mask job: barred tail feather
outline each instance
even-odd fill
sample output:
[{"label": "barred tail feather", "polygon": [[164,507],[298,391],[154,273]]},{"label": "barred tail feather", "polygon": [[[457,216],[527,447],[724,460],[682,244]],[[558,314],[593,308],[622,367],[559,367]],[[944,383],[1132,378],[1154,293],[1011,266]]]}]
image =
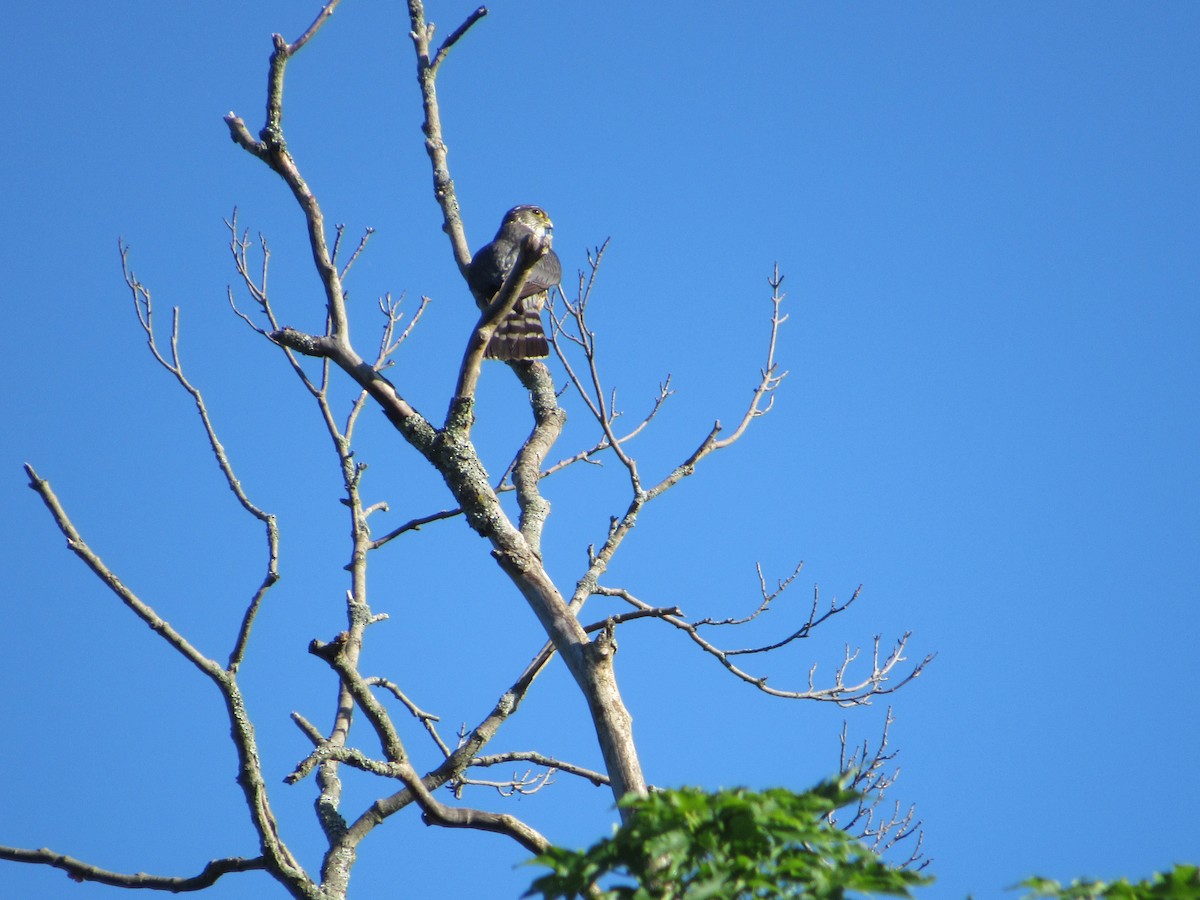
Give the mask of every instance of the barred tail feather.
[{"label": "barred tail feather", "polygon": [[542,323],[539,309],[524,309],[518,308],[497,327],[485,351],[485,357],[490,359],[507,360],[531,359],[546,358],[550,353]]}]

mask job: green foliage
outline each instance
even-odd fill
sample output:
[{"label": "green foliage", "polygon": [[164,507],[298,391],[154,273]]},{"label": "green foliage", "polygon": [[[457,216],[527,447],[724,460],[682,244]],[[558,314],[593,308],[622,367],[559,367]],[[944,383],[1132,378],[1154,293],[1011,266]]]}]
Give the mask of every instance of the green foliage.
[{"label": "green foliage", "polygon": [[[827,821],[826,815],[857,800],[860,794],[848,789],[846,779],[827,781],[800,795],[781,788],[760,792],[738,789],[709,793],[694,788],[660,791],[646,797],[623,798],[620,805],[636,813],[610,837],[581,852],[554,847],[532,861],[553,870],[535,881],[526,897],[540,895],[546,900],[584,896],[621,900],[735,900],[742,898],[810,898],[840,900],[848,892],[910,897],[909,887],[929,883],[932,879],[886,864],[867,846]],[[589,892],[591,886],[611,876],[621,876],[635,883]]]},{"label": "green foliage", "polygon": [[1031,891],[1025,898],[1055,898],[1059,900],[1137,900],[1200,900],[1200,866],[1177,864],[1170,872],[1153,874],[1149,879],[1136,883],[1130,883],[1127,879],[1111,882],[1077,879],[1065,886],[1056,881],[1038,877],[1030,878],[1018,885]]}]

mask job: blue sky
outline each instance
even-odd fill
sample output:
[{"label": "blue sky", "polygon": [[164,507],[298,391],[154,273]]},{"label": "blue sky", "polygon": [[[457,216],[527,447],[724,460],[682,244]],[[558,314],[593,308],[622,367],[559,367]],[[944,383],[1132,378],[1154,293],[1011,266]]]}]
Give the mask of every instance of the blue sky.
[{"label": "blue sky", "polygon": [[[910,657],[939,654],[926,675],[891,698],[902,774],[892,796],[918,807],[938,882],[925,897],[996,897],[1025,875],[1135,877],[1196,857],[1200,790],[1187,765],[1200,738],[1194,566],[1200,557],[1200,8],[1184,3],[638,4],[498,3],[454,51],[439,80],[450,160],[473,247],[489,239],[506,207],[535,201],[549,210],[566,272],[583,267],[586,248],[612,238],[592,308],[606,374],[630,420],[645,410],[668,371],[678,392],[636,451],[647,476],[664,474],[699,442],[714,418],[734,422],[758,376],[769,312],[767,276],[778,261],[789,297],[779,357],[790,373],[769,416],[645,513],[606,582],[697,617],[743,614],[757,602],[756,562],[775,580],[805,560],[795,591],[745,643],[777,637],[807,613],[811,587],[843,599],[864,584],[860,603],[763,667],[780,688],[829,675],[843,649],[912,630]],[[149,360],[119,273],[118,235],[163,312],[181,307],[184,357],[251,497],[281,519],[283,578],[259,620],[243,677],[285,833],[310,867],[319,853],[310,785],[280,782],[307,750],[288,713],[328,720],[333,686],[304,646],[341,628],[346,540],[335,462],[312,407],[278,357],[228,312],[225,216],[270,239],[275,302],[286,322],[317,329],[323,312],[297,213],[279,180],[229,141],[221,116],[231,109],[259,128],[270,33],[298,36],[316,5],[203,1],[120,10],[83,4],[18,4],[2,37],[4,306],[10,329],[0,456],[5,590],[1,714],[12,735],[0,844],[52,848],[113,869],[191,875],[210,857],[254,853],[217,694],[127,612],[69,554],[19,468],[27,460],[49,479],[85,537],[125,580],[208,653],[223,655],[262,569],[261,536],[223,488],[185,396]],[[442,415],[473,310],[438,229],[403,6],[348,0],[288,71],[285,124],[290,145],[332,222],[378,230],[350,280],[358,342],[374,346],[373,300],[386,291],[433,301],[391,375],[420,410]],[[651,782],[805,787],[835,769],[842,718],[858,740],[875,738],[887,704],[847,711],[764,698],[663,626],[634,622],[623,629],[617,669]],[[392,619],[373,631],[363,668],[396,679],[453,731],[484,713],[541,643],[534,619],[460,521],[397,540],[372,563],[372,606]],[[353,896],[517,897],[532,878],[517,847],[494,835],[438,832],[403,814],[365,841]],[[545,488],[554,508],[545,548],[550,573],[569,586],[626,494],[613,465],[564,473]],[[594,767],[599,759],[573,683],[555,665],[494,749],[539,749]],[[392,504],[378,530],[446,505],[443,485],[370,412],[361,428],[369,498]],[[504,803],[480,789],[467,801],[516,813],[562,844],[583,845],[608,832],[609,795],[563,777],[542,795]],[[477,437],[490,469],[503,470],[527,424],[520,390],[499,367],[485,372]],[[52,871],[0,863],[3,894],[34,898],[112,895]],[[594,442],[594,429],[571,399],[562,455]],[[224,878],[210,897],[263,897],[264,877]],[[446,35],[474,6],[430,0],[429,15]],[[347,789],[347,808],[370,802],[379,786],[362,779]],[[414,726],[405,736],[429,766],[435,757]],[[588,609],[596,619],[618,607],[598,597]]]}]

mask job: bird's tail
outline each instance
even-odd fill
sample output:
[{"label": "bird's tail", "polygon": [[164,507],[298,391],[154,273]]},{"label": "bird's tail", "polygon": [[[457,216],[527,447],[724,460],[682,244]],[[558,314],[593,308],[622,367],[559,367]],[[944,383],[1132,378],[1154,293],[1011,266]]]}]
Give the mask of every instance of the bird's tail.
[{"label": "bird's tail", "polygon": [[549,350],[540,315],[540,308],[521,300],[513,311],[497,328],[491,338],[485,353],[485,358],[503,360],[537,359],[548,357]]}]

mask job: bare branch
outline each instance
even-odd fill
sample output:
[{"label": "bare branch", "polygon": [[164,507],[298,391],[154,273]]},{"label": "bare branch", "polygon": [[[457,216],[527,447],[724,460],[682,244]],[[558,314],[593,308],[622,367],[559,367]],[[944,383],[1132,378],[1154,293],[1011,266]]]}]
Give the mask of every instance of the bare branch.
[{"label": "bare branch", "polygon": [[517,500],[520,511],[519,526],[520,532],[533,553],[540,559],[542,533],[550,513],[550,504],[540,493],[541,466],[562,433],[566,420],[566,413],[559,404],[552,377],[544,364],[536,361],[511,362],[510,366],[528,392],[535,424],[511,464],[512,484],[517,493]]},{"label": "bare branch", "polygon": [[[764,646],[726,651],[728,655],[743,655],[767,652],[780,648],[796,640],[806,638],[817,627],[832,617],[848,609],[860,597],[863,587],[859,585],[847,601],[839,605],[835,597],[829,608],[818,615],[818,609],[820,600],[819,588],[814,585],[813,601],[808,620],[798,629],[780,641]],[[782,588],[767,598],[755,613],[743,620],[732,622],[728,621],[712,624],[739,624],[753,619],[767,608],[767,604],[782,592]],[[786,581],[790,584],[799,570]]]},{"label": "bare branch", "polygon": [[420,320],[431,301],[428,296],[422,296],[418,307],[411,320],[399,337],[394,337],[396,327],[403,317],[400,307],[404,297],[393,299],[389,293],[379,301],[380,312],[385,316],[385,325],[381,336],[380,349],[376,364],[378,370],[390,365],[388,359],[409,336]]},{"label": "bare branch", "polygon": [[291,717],[293,721],[297,726],[310,740],[315,745],[319,745],[325,741],[325,737],[318,728],[314,725],[306,718],[298,712],[292,712]]},{"label": "bare branch", "polygon": [[385,415],[413,446],[428,457],[436,452],[435,442],[437,435],[432,427],[399,393],[396,387],[372,366],[364,361],[349,345],[327,336],[310,335],[288,326],[269,334],[271,340],[302,355],[331,360],[363,387],[380,406]]},{"label": "bare branch", "polygon": [[[553,644],[546,642],[510,687],[500,697],[491,711],[471,730],[461,736],[459,745],[445,760],[421,780],[426,790],[433,791],[460,776],[480,750],[489,743],[506,720],[518,710],[526,694],[538,676],[555,654]],[[352,844],[360,840],[383,820],[409,805],[416,799],[412,791],[406,788],[401,791],[377,801],[345,830],[343,839],[346,844]]]},{"label": "bare branch", "polygon": [[788,373],[778,371],[776,356],[777,339],[780,326],[787,320],[789,316],[780,314],[780,306],[787,295],[779,291],[784,279],[776,262],[768,282],[773,292],[771,298],[773,309],[766,362],[761,372],[762,378],[754,390],[752,399],[741,421],[730,436],[716,442],[713,449],[722,449],[730,445],[740,438],[752,419],[765,415],[773,405],[775,391]]},{"label": "bare branch", "polygon": [[640,609],[631,612],[614,615],[584,627],[584,631],[590,633],[603,630],[625,622],[643,618],[657,618],[678,617],[684,615],[679,607],[661,607]]},{"label": "bare branch", "polygon": [[716,422],[709,433],[693,453],[658,484],[647,492],[650,500],[664,492],[695,471],[696,464],[713,452],[730,446],[742,436],[752,420],[764,415],[771,409],[774,393],[788,373],[780,372],[775,358],[779,328],[789,317],[780,313],[781,304],[786,296],[779,290],[783,280],[776,263],[772,277],[767,280],[773,291],[771,299],[773,308],[766,360],[761,372],[761,377],[744,414],[732,433],[723,439],[716,437],[722,430],[720,423]]},{"label": "bare branch", "polygon": [[[421,808],[426,822],[446,827],[479,829],[507,835],[532,852],[539,853],[551,845],[541,834],[513,816],[496,814],[479,810],[447,806],[436,799],[411,764],[403,744],[386,710],[373,695],[367,682],[347,660],[345,654],[347,643],[344,634],[331,643],[311,642],[310,652],[325,660],[337,673],[348,691],[376,731],[392,771],[403,783]],[[366,820],[368,829],[383,819],[377,813],[373,820]],[[352,828],[345,838],[356,840],[362,837]]]},{"label": "bare branch", "polygon": [[[614,414],[605,398],[598,372],[595,336],[586,323],[586,308],[607,243],[588,255],[592,273],[586,278],[580,273],[579,299],[573,303],[563,297],[567,312],[561,317],[552,316],[552,329],[556,351],[571,380],[604,433],[604,444],[613,450],[629,473],[632,496],[624,514],[611,519],[607,536],[599,551],[589,547],[588,567],[577,583],[571,602],[572,609],[578,608],[593,592],[620,545],[633,528],[642,509],[646,504],[694,472],[698,463],[715,450],[729,446],[743,434],[750,421],[766,413],[770,408],[770,399],[786,373],[778,373],[775,358],[778,330],[787,317],[780,314],[780,305],[784,298],[779,289],[783,279],[776,268],[769,282],[773,290],[771,327],[766,361],[748,407],[733,434],[723,440],[718,438],[722,429],[719,422],[714,425],[696,450],[656,485],[648,490],[643,488],[636,461],[623,450],[613,431]],[[573,368],[559,338],[565,336],[582,350],[587,367],[587,384]],[[670,390],[664,385],[659,389],[664,400]],[[564,322],[569,319],[573,324],[573,331],[566,328]]]},{"label": "bare branch", "polygon": [[252,626],[266,593],[278,581],[279,535],[275,517],[252,503],[237,478],[224,448],[217,435],[201,392],[185,376],[179,352],[179,309],[175,307],[170,338],[170,361],[165,358],[158,345],[154,325],[154,311],[152,295],[149,289],[139,282],[129,265],[128,246],[119,244],[124,279],[131,292],[138,319],[146,335],[148,347],[156,361],[169,372],[193,400],[210,446],[228,486],[243,509],[266,527],[267,565],[264,578],[252,597],[244,615],[228,663],[228,671],[235,672],[243,660]]},{"label": "bare branch", "polygon": [[408,710],[412,716],[421,722],[441,751],[444,757],[449,757],[452,753],[437,731],[435,725],[440,721],[440,717],[421,710],[393,681],[380,677],[372,677],[367,679],[367,683],[373,686],[381,687],[394,695]]},{"label": "bare branch", "polygon": [[[900,768],[891,766],[899,751],[887,751],[890,728],[895,720],[890,706],[877,747],[872,751],[866,741],[850,751],[847,736],[847,725],[844,721],[840,736],[840,752],[839,771],[853,775],[849,786],[862,794],[850,820],[841,827],[870,843],[877,853],[887,852],[915,834],[916,840],[907,858],[899,864],[903,867],[914,867],[918,872],[932,861],[923,857],[922,847],[924,834],[921,821],[915,818],[915,805],[902,811],[899,802],[894,803],[890,812],[880,811],[888,791],[899,778]],[[835,815],[829,814],[830,824],[839,824]]]},{"label": "bare branch", "polygon": [[[832,702],[840,706],[868,705],[874,697],[891,693],[919,676],[934,656],[930,654],[902,677],[893,675],[893,670],[907,659],[903,654],[910,633],[903,634],[891,652],[881,660],[879,653],[879,637],[875,636],[872,671],[859,682],[848,683],[845,675],[859,654],[847,647],[841,664],[835,673],[833,686],[816,688],[814,678],[817,666],[810,668],[807,690],[782,690],[768,686],[766,676],[753,676],[732,663],[730,658],[740,653],[752,653],[781,646],[807,633],[804,628],[787,639],[768,648],[729,651],[716,646],[701,636],[697,625],[673,614],[665,614],[622,589],[597,586],[593,591],[596,595],[618,597],[640,610],[653,611],[655,617],[686,633],[702,650],[717,659],[731,674],[770,695],[788,699],[802,699]],[[835,613],[828,613],[817,620],[816,625]],[[853,601],[849,601],[837,610],[841,611]],[[891,684],[894,677],[901,677],[898,682]]]},{"label": "bare branch", "polygon": [[237,271],[244,285],[270,325],[270,331],[256,325],[250,317],[237,308],[231,288],[227,289],[230,305],[237,316],[256,332],[281,349],[295,374],[310,394],[319,401],[328,388],[328,359],[322,360],[322,375],[319,384],[314,382],[301,365],[292,349],[275,340],[271,335],[281,327],[270,302],[268,291],[268,278],[270,251],[266,238],[259,234],[259,244],[262,257],[260,276],[257,284],[249,266],[249,241],[246,233],[239,235],[237,228],[237,208],[225,223],[230,232],[230,250]]},{"label": "bare branch", "polygon": [[[379,548],[405,533],[419,530],[425,525],[459,516],[463,512],[459,506],[412,519],[398,526],[372,542],[371,549]],[[600,463],[591,458],[608,448],[609,444],[606,437],[592,447],[565,458],[539,472],[539,479],[545,479],[578,462]],[[666,399],[674,393],[670,386],[670,375],[659,387],[659,392],[650,411],[638,425],[619,439],[622,445],[638,436],[658,413]],[[504,483],[518,462],[519,454],[505,471],[493,489],[498,493],[514,490],[513,486]]]},{"label": "bare branch", "polygon": [[[244,122],[232,112],[224,117],[232,138],[238,144],[264,162],[285,181],[304,214],[314,263],[325,290],[328,321],[327,334],[344,343],[349,341],[344,291],[339,273],[332,259],[325,234],[324,217],[318,201],[301,175],[284,139],[282,128],[282,96],[285,68],[292,51],[277,33],[273,38],[274,47],[269,66],[267,110],[267,120],[256,142],[249,134]],[[319,16],[318,21],[301,39],[306,42],[324,20]]]},{"label": "bare branch", "polygon": [[528,769],[522,774],[514,774],[512,778],[502,781],[478,779],[462,775],[454,780],[453,785],[456,797],[461,797],[464,787],[473,786],[490,788],[496,791],[501,797],[526,796],[536,794],[553,783],[553,776],[556,770],[550,769],[535,775],[532,769]]},{"label": "bare branch", "polygon": [[176,893],[199,891],[209,887],[226,874],[267,869],[266,860],[261,856],[249,859],[237,857],[210,860],[198,875],[187,877],[156,876],[143,873],[120,873],[106,870],[45,848],[35,850],[0,846],[0,858],[17,862],[47,865],[64,871],[71,880],[81,883],[92,882],[125,888],[158,890]]},{"label": "bare branch", "polygon": [[424,112],[423,131],[426,137],[425,146],[433,168],[434,196],[443,213],[443,229],[450,239],[453,254],[460,271],[464,276],[471,260],[471,255],[462,221],[453,181],[450,176],[447,158],[447,148],[443,138],[436,88],[436,76],[438,69],[453,45],[486,11],[477,9],[464,24],[451,35],[434,57],[430,56],[430,46],[435,26],[426,23],[422,0],[409,0],[410,32],[416,54],[417,78],[421,93]]},{"label": "bare branch", "polygon": [[[340,278],[344,281],[354,264],[365,248],[370,238],[375,232],[375,228],[367,227],[359,243],[349,259],[340,271]],[[338,237],[331,254],[331,259],[336,261],[338,245],[342,232],[342,226],[338,226]]]},{"label": "bare branch", "polygon": [[318,767],[330,762],[343,763],[364,772],[394,779],[400,778],[397,764],[371,759],[359,750],[323,741],[312,753],[298,764],[292,772],[283,779],[286,784],[295,784],[310,774]]},{"label": "bare branch", "polygon": [[201,653],[155,611],[152,607],[145,603],[112,572],[79,534],[51,488],[49,482],[41,479],[28,463],[23,466],[29,479],[29,485],[41,498],[67,541],[67,545],[119,599],[157,634],[204,674],[218,681],[224,681],[224,670],[213,660]]},{"label": "bare branch", "polygon": [[589,382],[586,386],[571,364],[568,357],[556,341],[555,350],[569,377],[604,432],[605,441],[628,471],[635,496],[641,493],[641,484],[636,462],[624,452],[612,429],[615,414],[605,397],[598,369],[595,344],[596,336],[586,323],[586,311],[604,254],[609,244],[607,239],[589,258],[591,272],[586,282],[581,279],[581,291],[577,302],[572,303],[563,296],[566,315],[574,321],[575,333],[563,330],[562,321],[552,315],[552,333],[567,335],[583,349]]},{"label": "bare branch", "polygon": [[462,515],[462,510],[459,506],[453,509],[444,510],[408,521],[372,542],[371,549],[376,549],[388,543],[406,532],[419,530],[424,525]]},{"label": "bare branch", "polygon": [[435,800],[431,794],[424,792],[420,781],[414,775],[411,784],[424,813],[423,818],[426,823],[452,828],[464,828],[487,831],[508,836],[533,854],[542,853],[553,845],[536,830],[514,816],[461,807],[452,807]]},{"label": "bare branch", "polygon": [[[671,377],[669,374],[659,386],[659,391],[649,412],[636,427],[618,439],[618,444],[623,445],[639,435],[650,423],[658,413],[667,399],[675,392],[670,386]],[[581,461],[600,464],[592,458],[611,446],[608,437],[604,437],[589,449],[581,451],[550,466],[540,474],[543,479],[567,467]],[[615,412],[612,417],[614,421],[620,414]]]},{"label": "bare branch", "polygon": [[330,0],[321,10],[307,30],[295,41],[290,44],[287,49],[289,55],[294,55],[312,38],[325,22],[332,15],[341,0]]},{"label": "bare branch", "polygon": [[[763,601],[754,611],[745,617],[716,620],[709,618],[698,620],[694,623],[697,627],[708,626],[740,625],[752,621],[768,609],[771,603],[787,589],[803,569],[804,563],[800,562],[786,579],[779,581],[774,591],[768,591],[760,563],[755,565]],[[809,629],[818,623],[814,621],[820,591],[814,586],[813,612],[810,616]],[[849,601],[840,608],[834,607],[828,615],[845,610],[859,595],[863,586],[859,586]]]},{"label": "bare branch", "polygon": [[487,767],[508,764],[515,762],[529,762],[550,770],[578,776],[586,779],[596,786],[601,786],[609,783],[607,776],[602,773],[556,759],[547,755],[532,751],[511,751],[503,753],[476,757],[470,760],[470,767]]},{"label": "bare branch", "polygon": [[110,570],[81,537],[47,482],[39,477],[27,463],[25,469],[30,479],[30,486],[42,499],[67,541],[68,546],[127,607],[178,652],[211,680],[222,693],[231,727],[231,735],[239,756],[238,781],[244,793],[252,819],[267,858],[267,867],[281,880],[302,891],[312,883],[279,836],[276,821],[269,805],[253,731],[233,670],[227,670],[201,653],[154,610],[140,599]]},{"label": "bare branch", "polygon": [[430,68],[435,72],[440,66],[450,50],[466,33],[477,21],[489,13],[486,7],[480,6],[470,14],[466,20],[453,32],[447,38],[439,48],[434,58],[430,64]]}]

